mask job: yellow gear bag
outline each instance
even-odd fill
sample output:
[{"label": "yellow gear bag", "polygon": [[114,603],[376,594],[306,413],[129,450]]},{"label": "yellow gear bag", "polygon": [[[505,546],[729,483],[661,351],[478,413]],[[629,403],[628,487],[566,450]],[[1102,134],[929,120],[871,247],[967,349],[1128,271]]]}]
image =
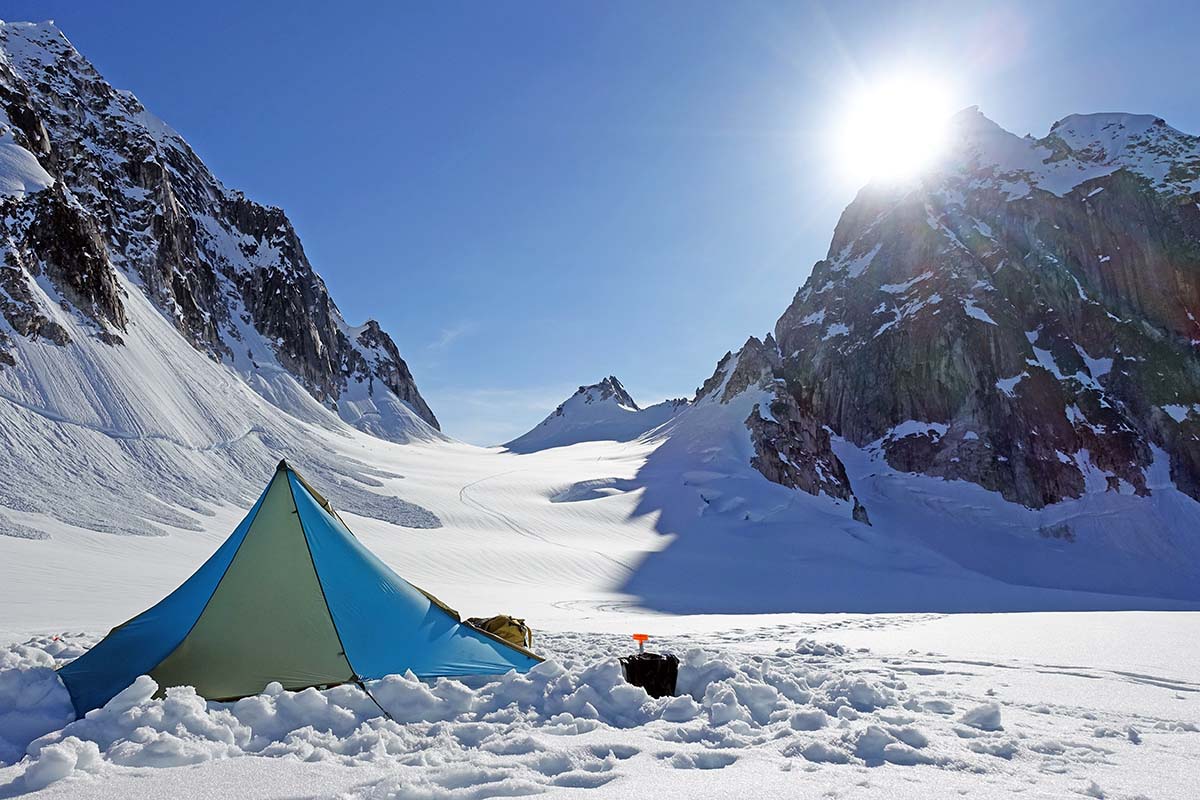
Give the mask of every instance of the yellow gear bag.
[{"label": "yellow gear bag", "polygon": [[497,615],[487,618],[470,618],[466,620],[467,624],[494,635],[514,645],[528,649],[532,647],[533,633],[524,620],[507,615]]}]

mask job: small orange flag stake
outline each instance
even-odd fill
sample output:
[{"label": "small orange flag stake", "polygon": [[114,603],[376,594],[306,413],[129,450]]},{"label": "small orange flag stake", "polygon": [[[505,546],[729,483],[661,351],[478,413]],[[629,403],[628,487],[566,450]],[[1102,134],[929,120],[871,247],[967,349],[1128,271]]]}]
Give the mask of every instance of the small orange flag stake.
[{"label": "small orange flag stake", "polygon": [[639,648],[639,653],[644,653],[644,644],[649,638],[648,634],[640,633],[635,633],[631,635],[633,639],[638,642]]}]

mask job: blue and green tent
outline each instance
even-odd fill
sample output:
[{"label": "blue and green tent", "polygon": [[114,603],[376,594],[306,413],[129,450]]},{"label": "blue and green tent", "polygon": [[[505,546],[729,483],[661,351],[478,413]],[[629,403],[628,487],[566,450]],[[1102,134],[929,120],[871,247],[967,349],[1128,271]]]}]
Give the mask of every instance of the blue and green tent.
[{"label": "blue and green tent", "polygon": [[453,610],[396,575],[353,535],[329,503],[286,463],[281,461],[272,480],[238,528],[186,582],[151,608],[114,629],[92,649],[59,670],[79,716],[101,706],[146,673],[162,687],[189,685],[209,700],[230,700],[258,693],[271,681],[293,690],[367,680],[410,670],[419,678],[500,674],[511,670],[526,671],[541,660],[532,653],[461,621]]}]

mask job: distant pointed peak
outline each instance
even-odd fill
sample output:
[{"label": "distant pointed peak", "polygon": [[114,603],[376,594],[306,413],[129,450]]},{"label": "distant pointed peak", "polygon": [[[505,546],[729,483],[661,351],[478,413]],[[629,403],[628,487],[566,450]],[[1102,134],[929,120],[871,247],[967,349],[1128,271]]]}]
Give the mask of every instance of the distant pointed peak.
[{"label": "distant pointed peak", "polygon": [[588,396],[585,402],[616,400],[617,404],[639,411],[639,407],[616,376],[610,375],[596,383],[589,385],[580,385],[574,396]]}]

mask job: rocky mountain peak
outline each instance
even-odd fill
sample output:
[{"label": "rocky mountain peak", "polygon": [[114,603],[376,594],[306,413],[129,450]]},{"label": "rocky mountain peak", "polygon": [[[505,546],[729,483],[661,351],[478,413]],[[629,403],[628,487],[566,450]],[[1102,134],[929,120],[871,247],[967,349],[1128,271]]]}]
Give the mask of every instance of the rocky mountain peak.
[{"label": "rocky mountain peak", "polygon": [[310,262],[286,214],[224,187],[177,132],[148,112],[132,94],[112,88],[52,23],[0,23],[0,321],[0,365],[21,369],[23,341],[43,340],[67,347],[73,343],[58,309],[69,308],[97,340],[118,348],[135,320],[136,294],[144,297],[193,347],[236,370],[255,390],[291,411],[307,414],[281,380],[290,375],[317,401],[349,422],[384,437],[403,439],[422,426],[439,427],[391,338],[373,321],[357,329],[348,326]]},{"label": "rocky mountain peak", "polygon": [[[600,402],[613,402],[622,407],[636,411],[641,410],[616,377],[611,375],[595,384],[579,387],[574,395],[589,404]],[[555,413],[561,412],[564,406],[560,405]]]},{"label": "rocky mountain peak", "polygon": [[947,160],[904,187],[868,186],[840,219],[827,258],[818,263],[774,328],[780,362],[771,372],[800,407],[854,446],[875,448],[894,468],[974,482],[1034,509],[1097,490],[1138,495],[1154,491],[1147,473],[1158,457],[1170,462],[1171,479],[1183,490],[1200,498],[1200,434],[1191,415],[1166,412],[1200,403],[1199,327],[1200,297],[1200,139],[1173,130],[1158,118],[1135,115],[1068,116],[1044,139],[1014,137],[972,108],[955,117],[961,133]]},{"label": "rocky mountain peak", "polygon": [[503,445],[514,452],[529,452],[591,441],[630,441],[662,425],[689,406],[687,399],[671,399],[645,407],[640,407],[615,376],[611,375],[597,383],[581,386],[538,425],[522,436]]}]

